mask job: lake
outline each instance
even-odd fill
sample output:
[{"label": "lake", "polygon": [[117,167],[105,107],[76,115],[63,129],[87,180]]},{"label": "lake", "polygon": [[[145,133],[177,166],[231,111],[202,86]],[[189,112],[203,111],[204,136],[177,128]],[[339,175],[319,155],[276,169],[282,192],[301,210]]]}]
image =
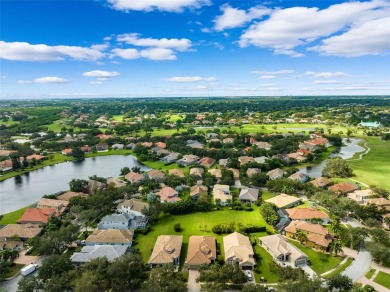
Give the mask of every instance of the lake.
[{"label": "lake", "polygon": [[[365,150],[365,149],[357,144],[361,142],[361,139],[351,138],[350,137],[350,142],[347,142],[347,139],[343,139],[344,146],[340,147],[340,152],[332,154],[328,157],[332,158],[336,157],[340,157],[344,159],[348,159],[352,158],[355,153],[361,152]],[[322,171],[326,165],[327,160],[324,160],[317,164],[312,165],[299,168],[299,171],[308,175],[313,178],[321,177],[322,175]]]},{"label": "lake", "polygon": [[120,155],[113,155],[109,156],[100,156],[86,159],[81,162],[67,162],[46,167],[0,182],[0,214],[8,213],[38,202],[42,196],[56,193],[60,191],[64,191],[69,189],[68,183],[72,178],[83,179],[88,179],[89,176],[96,175],[102,177],[118,177],[120,173],[120,169],[126,166],[130,168],[137,166],[144,170],[149,170],[150,168],[139,163],[136,157],[130,155],[126,156]]}]

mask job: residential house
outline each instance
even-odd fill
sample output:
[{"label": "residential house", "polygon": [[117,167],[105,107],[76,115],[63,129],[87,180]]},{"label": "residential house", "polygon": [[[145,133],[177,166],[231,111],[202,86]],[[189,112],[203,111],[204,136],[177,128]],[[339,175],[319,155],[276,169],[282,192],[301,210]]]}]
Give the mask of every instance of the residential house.
[{"label": "residential house", "polygon": [[123,150],[124,148],[124,144],[113,144],[111,148],[114,150]]},{"label": "residential house", "polygon": [[297,233],[302,232],[306,235],[305,245],[319,250],[328,251],[329,246],[333,239],[333,237],[326,228],[320,225],[301,221],[292,221],[285,229],[285,233],[286,237],[288,237],[297,239]]},{"label": "residential house", "polygon": [[329,185],[332,184],[332,180],[329,179],[325,177],[321,177],[317,178],[309,182],[312,184],[316,187],[319,188],[324,188]]},{"label": "residential house", "polygon": [[207,264],[211,264],[215,261],[217,256],[216,249],[216,241],[215,237],[211,236],[190,236],[189,239],[187,256],[186,261],[186,266],[190,269],[198,269],[202,265]]},{"label": "residential house", "polygon": [[256,145],[258,148],[267,150],[271,150],[272,146],[270,143],[266,142],[257,142],[253,144]]},{"label": "residential house", "polygon": [[361,119],[361,122],[357,125],[361,127],[374,128],[379,128],[381,127],[381,123],[376,121],[374,122],[363,122]]},{"label": "residential house", "polygon": [[73,149],[69,148],[67,148],[63,150],[62,149],[61,154],[69,156],[72,155],[73,151]]},{"label": "residential house", "polygon": [[29,239],[35,238],[36,236],[40,234],[43,228],[39,227],[38,225],[30,224],[9,224],[0,229],[0,237],[11,238],[16,237],[22,240],[22,241],[26,241]]},{"label": "residential house", "polygon": [[169,164],[174,162],[178,160],[180,155],[180,153],[171,153],[166,156],[161,158],[160,157],[160,161],[161,161],[166,164]]},{"label": "residential house", "polygon": [[206,186],[200,185],[195,185],[190,188],[190,197],[195,199],[199,198],[200,195],[205,194],[207,195],[208,193],[208,188]]},{"label": "residential house", "polygon": [[113,261],[126,253],[128,249],[128,246],[116,245],[96,245],[92,246],[84,246],[80,252],[74,252],[70,258],[73,264],[80,265],[89,262],[95,259],[105,257],[109,262]]},{"label": "residential house", "polygon": [[232,200],[232,195],[230,195],[230,190],[229,185],[225,185],[215,184],[213,190],[213,195],[214,201],[215,203],[218,199],[222,206],[225,206],[229,204]]},{"label": "residential house", "polygon": [[288,179],[289,179],[301,182],[302,183],[304,183],[310,179],[310,177],[308,175],[301,172],[297,172],[293,174],[288,177]]},{"label": "residential house", "polygon": [[216,139],[220,136],[216,133],[207,133],[206,136],[208,139]]},{"label": "residential house", "polygon": [[261,169],[259,168],[248,168],[246,172],[247,176],[250,178],[255,175],[258,174],[262,173],[261,172]]},{"label": "residential house", "polygon": [[303,141],[305,142],[301,142],[298,147],[300,148],[298,149],[303,149],[313,152],[317,150],[321,149],[321,145],[316,144],[309,141]]},{"label": "residential house", "polygon": [[242,166],[248,163],[256,162],[255,161],[253,157],[245,156],[240,156],[238,159],[238,160],[240,164],[240,166]]},{"label": "residential house", "polygon": [[281,194],[279,195],[278,195],[269,199],[265,200],[266,202],[271,203],[275,205],[279,208],[287,208],[295,206],[300,204],[301,202],[301,200],[299,198],[285,194]]},{"label": "residential house", "polygon": [[380,209],[382,208],[386,210],[386,211],[390,211],[390,200],[389,200],[385,198],[369,198],[364,200],[364,205],[374,205],[378,207]]},{"label": "residential house", "polygon": [[156,193],[160,198],[161,202],[173,203],[181,200],[178,196],[178,192],[174,189],[170,187],[166,186]]},{"label": "residential house", "polygon": [[278,235],[271,235],[259,238],[260,245],[268,252],[269,252],[274,259],[282,263],[289,263],[294,266],[307,265],[308,257],[299,249],[292,244],[286,241],[286,239],[282,235],[276,234]]},{"label": "residential house", "polygon": [[207,168],[209,168],[215,163],[215,159],[207,157],[205,157],[199,160],[199,164]]},{"label": "residential house", "polygon": [[180,256],[183,239],[183,236],[177,235],[160,235],[157,239],[148,263],[150,266],[152,268],[166,264],[172,264],[178,266],[180,262]]},{"label": "residential house", "polygon": [[30,155],[26,157],[27,161],[31,162],[31,161],[35,159],[35,161],[42,161],[48,159],[46,158],[48,157],[37,154],[34,154]]},{"label": "residential house", "polygon": [[127,185],[127,182],[122,180],[123,179],[117,178],[108,178],[107,181],[107,185],[110,185],[114,187],[115,188],[119,188],[123,187]]},{"label": "residential house", "polygon": [[255,162],[262,164],[267,163],[265,162],[269,159],[265,156],[260,156],[262,157],[257,157],[253,158],[255,159]]},{"label": "residential house", "polygon": [[57,214],[55,209],[32,208],[27,208],[22,216],[17,222],[17,223],[22,224],[28,224],[28,223],[40,225],[40,226],[45,224],[48,223],[48,219],[53,216],[57,216],[55,215]]},{"label": "residential house", "polygon": [[108,144],[106,143],[99,143],[95,145],[96,151],[99,152],[104,152],[108,151]]},{"label": "residential house", "polygon": [[286,209],[286,213],[287,212],[290,219],[294,221],[297,220],[307,222],[312,222],[312,223],[320,221],[323,224],[328,224],[330,221],[330,217],[324,212],[314,208],[310,207],[308,208],[296,208]]},{"label": "residential house", "polygon": [[44,198],[43,198],[38,202],[37,207],[37,208],[44,209],[55,209],[57,213],[57,214],[61,214],[66,210],[69,203],[69,201],[52,199]]},{"label": "residential house", "polygon": [[190,147],[194,149],[202,149],[204,148],[204,144],[196,140],[187,140],[186,142],[186,146]]},{"label": "residential house", "polygon": [[345,194],[358,190],[358,186],[355,184],[347,182],[343,182],[341,183],[335,184],[327,188],[330,190],[336,193],[337,194]]},{"label": "residential house", "polygon": [[71,198],[80,196],[86,198],[88,197],[88,194],[81,192],[66,192],[57,197],[58,200],[69,201],[70,201]]},{"label": "residential house", "polygon": [[142,142],[141,145],[147,148],[151,148],[153,145],[153,143],[151,142]]},{"label": "residential house", "polygon": [[222,140],[224,144],[233,144],[234,143],[234,139],[229,137],[227,138],[225,138]]},{"label": "residential house", "polygon": [[87,184],[86,189],[88,193],[91,193],[96,190],[101,190],[105,188],[106,187],[106,183],[101,182],[96,180],[93,180],[89,179]]},{"label": "residential house", "polygon": [[[124,213],[122,214],[113,214],[104,216],[101,220],[97,226],[99,230],[118,229],[130,229],[134,230],[137,229],[145,217],[146,216],[135,216],[134,214],[130,213]],[[142,225],[145,227],[146,223]]]},{"label": "residential house", "polygon": [[86,145],[84,146],[83,146],[80,148],[82,152],[83,151],[85,153],[91,153],[92,152],[92,148]]},{"label": "residential house", "polygon": [[24,243],[20,240],[16,240],[11,238],[3,237],[0,236],[0,251],[5,250],[9,250],[20,251],[24,249],[23,244]]},{"label": "residential house", "polygon": [[132,243],[134,234],[133,230],[125,229],[109,229],[107,230],[96,230],[92,232],[85,241],[86,246],[105,245],[118,245],[130,247],[132,246]]},{"label": "residential house", "polygon": [[219,159],[219,166],[222,167],[226,168],[229,161],[229,159]]},{"label": "residential house", "polygon": [[160,182],[165,181],[166,177],[164,172],[157,170],[153,170],[155,169],[148,171],[146,174],[148,178],[155,181],[159,181]]},{"label": "residential house", "polygon": [[195,163],[199,160],[199,157],[195,155],[189,154],[191,155],[184,155],[182,159],[177,160],[177,164],[185,166],[191,165]]},{"label": "residential house", "polygon": [[191,168],[189,173],[191,177],[192,176],[203,177],[204,171],[204,169],[200,167],[194,167],[192,168]]},{"label": "residential house", "polygon": [[240,178],[240,171],[237,169],[233,168],[229,168],[227,169],[233,173],[233,177],[236,181],[237,180]]},{"label": "residential house", "polygon": [[218,179],[221,179],[222,177],[222,170],[220,169],[209,169],[208,172],[209,173],[213,176]]},{"label": "residential house", "polygon": [[249,202],[253,204],[256,202],[259,196],[259,190],[254,188],[242,188],[239,195],[239,200],[242,202]]},{"label": "residential house", "polygon": [[271,181],[272,180],[283,178],[283,177],[285,173],[282,169],[278,168],[272,170],[268,172],[267,171],[267,175]]},{"label": "residential house", "polygon": [[181,178],[185,178],[184,172],[180,169],[171,169],[169,170],[168,171],[169,175],[177,176],[177,177]]},{"label": "residential house", "polygon": [[143,182],[145,178],[143,174],[138,173],[134,172],[129,172],[129,173],[125,175],[125,179],[132,183],[139,183]]},{"label": "residential house", "polygon": [[118,204],[117,207],[118,212],[122,213],[123,214],[130,214],[134,216],[147,217],[143,214],[143,210],[145,210],[149,209],[149,204],[141,201],[140,199],[132,198],[133,199],[123,201],[123,202]]},{"label": "residential house", "polygon": [[253,270],[256,263],[254,257],[254,252],[252,246],[248,237],[236,232],[233,233],[223,237],[224,250],[225,254],[225,259],[226,263],[231,265],[238,264],[242,270]]},{"label": "residential house", "polygon": [[367,189],[363,190],[356,190],[352,193],[348,194],[348,198],[355,201],[360,204],[362,204],[366,201],[365,200],[370,198],[374,195],[372,190],[370,189]]},{"label": "residential house", "polygon": [[305,162],[307,159],[306,157],[301,155],[297,153],[291,153],[287,154],[288,157],[295,160],[299,163]]},{"label": "residential house", "polygon": [[164,148],[165,150],[166,146],[166,143],[164,142],[157,142],[154,144],[158,147]]},{"label": "residential house", "polygon": [[306,157],[313,154],[311,151],[304,149],[299,149],[295,152],[298,154],[302,156]]}]

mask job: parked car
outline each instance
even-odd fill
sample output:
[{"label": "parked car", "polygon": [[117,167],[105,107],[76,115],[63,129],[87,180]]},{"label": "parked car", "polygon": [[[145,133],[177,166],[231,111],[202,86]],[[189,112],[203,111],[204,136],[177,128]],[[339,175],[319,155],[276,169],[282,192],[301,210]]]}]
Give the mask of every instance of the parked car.
[{"label": "parked car", "polygon": [[249,281],[253,281],[253,276],[252,272],[247,270],[246,272],[245,270],[245,273]]}]

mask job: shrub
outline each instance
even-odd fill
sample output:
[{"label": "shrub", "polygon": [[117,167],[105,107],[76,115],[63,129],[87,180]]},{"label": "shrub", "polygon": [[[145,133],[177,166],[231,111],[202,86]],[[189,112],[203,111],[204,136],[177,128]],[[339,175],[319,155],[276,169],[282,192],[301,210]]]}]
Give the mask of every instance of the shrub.
[{"label": "shrub", "polygon": [[213,226],[212,231],[213,233],[218,234],[231,233],[235,231],[235,227],[234,223],[229,223],[231,224],[221,224]]},{"label": "shrub", "polygon": [[174,228],[175,232],[181,232],[182,230],[181,225],[178,223],[174,225]]},{"label": "shrub", "polygon": [[245,233],[253,233],[262,232],[266,232],[266,227],[264,226],[246,226],[242,228],[242,231]]}]

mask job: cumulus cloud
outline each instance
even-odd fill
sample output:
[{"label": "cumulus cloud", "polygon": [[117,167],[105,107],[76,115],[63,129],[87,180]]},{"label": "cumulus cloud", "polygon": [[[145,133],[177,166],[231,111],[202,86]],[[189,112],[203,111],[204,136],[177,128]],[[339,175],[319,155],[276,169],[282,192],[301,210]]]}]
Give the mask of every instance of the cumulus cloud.
[{"label": "cumulus cloud", "polygon": [[46,84],[63,83],[67,83],[68,81],[69,80],[62,78],[58,77],[54,77],[48,76],[50,77],[42,77],[34,79],[33,83]]},{"label": "cumulus cloud", "polygon": [[26,80],[18,80],[17,83],[20,84],[24,85],[27,84],[32,84],[32,81]]},{"label": "cumulus cloud", "polygon": [[376,55],[390,52],[390,31],[389,27],[390,21],[390,17],[386,17],[369,21],[360,25],[354,26],[348,31],[340,35],[330,37],[322,41],[321,45],[310,48],[309,50],[317,51],[324,55],[355,57],[365,55]]},{"label": "cumulus cloud", "polygon": [[92,77],[97,78],[100,80],[107,80],[107,78],[112,77],[118,76],[119,74],[118,72],[114,71],[111,72],[107,71],[98,70],[94,70],[92,71],[84,72],[82,75],[86,77]]},{"label": "cumulus cloud", "polygon": [[344,77],[348,76],[350,75],[344,72],[339,71],[335,72],[316,72],[308,71],[304,73],[306,74],[305,75],[311,76],[315,78],[327,78]]},{"label": "cumulus cloud", "polygon": [[164,79],[166,80],[166,81],[182,83],[189,83],[203,81],[214,81],[218,80],[214,77],[205,77],[194,76],[190,77],[172,77]]},{"label": "cumulus cloud", "polygon": [[148,48],[150,49],[141,50],[140,52],[140,56],[141,56],[144,58],[152,60],[176,60],[177,58],[173,50],[164,48]]},{"label": "cumulus cloud", "polygon": [[206,90],[209,88],[207,86],[199,85],[196,87],[196,90]]},{"label": "cumulus cloud", "polygon": [[194,9],[199,8],[205,5],[209,5],[212,3],[208,0],[106,0],[114,9],[124,11],[129,11],[133,10],[140,11],[148,11],[146,12],[157,10],[161,11],[174,12],[182,12],[186,8]]},{"label": "cumulus cloud", "polygon": [[252,7],[247,11],[232,7],[228,4],[223,4],[220,8],[223,13],[222,15],[216,17],[214,21],[215,24],[214,29],[218,31],[222,31],[226,29],[232,29],[230,28],[240,27],[254,19],[260,18],[270,13],[271,10],[265,7],[261,6]]},{"label": "cumulus cloud", "polygon": [[122,49],[116,48],[111,51],[111,57],[115,57],[115,56],[119,57],[123,59],[130,60],[140,58],[140,54],[139,54],[138,50],[132,48],[126,49]]},{"label": "cumulus cloud", "polygon": [[[322,44],[324,45],[312,48],[325,54],[342,55],[347,55],[342,49],[342,44],[348,42],[348,40],[357,38],[357,34],[364,33],[358,36],[359,40],[350,45],[351,48],[357,44],[362,45],[363,49],[354,48],[355,55],[359,55],[366,54],[371,46],[375,47],[377,53],[383,50],[384,42],[383,37],[388,34],[385,31],[385,21],[377,20],[389,13],[389,3],[381,0],[376,0],[368,2],[349,2],[332,5],[324,9],[304,7],[294,7],[283,9],[274,9],[267,20],[253,24],[241,35],[239,44],[242,48],[251,45],[260,47],[273,49],[275,54],[285,54],[294,57],[299,57],[303,55],[295,51],[296,47],[309,44],[318,39],[331,36],[341,30],[347,31],[339,37],[331,37]],[[376,33],[374,27],[381,27],[380,31]]]},{"label": "cumulus cloud", "polygon": [[173,49],[179,51],[185,51],[190,48],[192,44],[190,40],[185,38],[180,39],[174,38],[170,39],[166,38],[157,39],[151,38],[140,38],[140,34],[136,33],[129,33],[127,34],[122,34],[117,36],[117,42],[124,42],[135,46],[146,47],[156,47],[160,48]]},{"label": "cumulus cloud", "polygon": [[100,49],[76,46],[67,46],[63,45],[55,46],[49,46],[45,44],[30,44],[26,42],[10,42],[0,41],[0,58],[3,59],[15,61],[60,61],[68,58],[70,59],[88,61],[95,61],[104,57],[104,53]]}]

